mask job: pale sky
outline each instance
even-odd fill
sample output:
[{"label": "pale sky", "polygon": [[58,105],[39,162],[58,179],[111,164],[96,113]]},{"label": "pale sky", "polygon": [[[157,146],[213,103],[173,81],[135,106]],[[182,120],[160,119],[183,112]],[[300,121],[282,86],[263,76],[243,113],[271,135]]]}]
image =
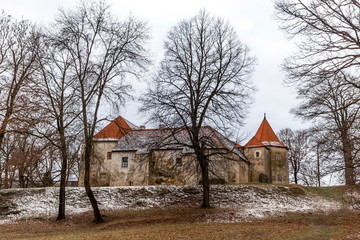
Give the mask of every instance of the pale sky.
[{"label": "pale sky", "polygon": [[[285,75],[280,66],[284,58],[290,55],[294,50],[293,46],[286,37],[284,33],[279,30],[274,14],[273,0],[183,0],[179,1],[159,0],[117,0],[108,0],[107,2],[112,5],[112,11],[121,19],[125,18],[130,14],[140,19],[147,21],[150,28],[152,38],[149,45],[154,62],[155,68],[164,55],[163,43],[170,28],[182,20],[196,15],[200,9],[206,9],[210,14],[226,19],[236,30],[241,41],[249,46],[252,55],[256,55],[257,63],[252,78],[257,89],[254,97],[255,101],[249,108],[249,113],[245,126],[241,128],[241,133],[249,135],[247,140],[254,135],[263,118],[263,114],[267,113],[267,119],[276,133],[282,128],[289,127],[293,129],[304,128],[308,125],[294,118],[288,111],[297,103],[295,91],[283,85]],[[0,9],[17,18],[28,19],[36,23],[47,24],[53,20],[59,7],[70,8],[77,4],[75,0],[0,0]],[[111,113],[115,116],[119,114],[137,125],[142,125],[144,121],[137,113],[137,103],[128,103],[128,107],[119,113]],[[132,85],[138,91],[134,94],[139,96],[145,84],[140,82],[136,82]]]}]

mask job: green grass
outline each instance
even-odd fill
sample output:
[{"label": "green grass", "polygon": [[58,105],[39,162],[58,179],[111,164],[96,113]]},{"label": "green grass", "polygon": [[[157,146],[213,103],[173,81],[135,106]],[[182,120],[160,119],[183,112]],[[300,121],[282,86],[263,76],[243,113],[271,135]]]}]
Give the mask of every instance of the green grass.
[{"label": "green grass", "polygon": [[337,201],[342,201],[346,190],[349,187],[344,186],[340,186],[324,187],[307,187],[303,186],[303,188],[310,192],[320,196],[336,200]]}]

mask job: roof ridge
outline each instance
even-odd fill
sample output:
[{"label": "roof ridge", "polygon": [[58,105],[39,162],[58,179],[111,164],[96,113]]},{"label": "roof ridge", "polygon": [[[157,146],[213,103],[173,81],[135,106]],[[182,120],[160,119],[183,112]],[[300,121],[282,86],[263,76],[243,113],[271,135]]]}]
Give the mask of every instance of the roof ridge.
[{"label": "roof ridge", "polygon": [[118,139],[122,137],[130,131],[132,131],[134,126],[136,126],[137,125],[130,126],[129,123],[131,123],[120,115],[118,117],[111,121],[102,129],[96,134],[94,135],[94,139],[103,139],[116,138]]}]

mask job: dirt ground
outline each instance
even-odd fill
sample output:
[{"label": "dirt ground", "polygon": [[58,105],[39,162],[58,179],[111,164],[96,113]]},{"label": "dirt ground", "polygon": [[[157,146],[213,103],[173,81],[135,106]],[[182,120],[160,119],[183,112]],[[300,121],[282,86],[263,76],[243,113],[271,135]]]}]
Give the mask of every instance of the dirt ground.
[{"label": "dirt ground", "polygon": [[266,219],[255,220],[248,222],[226,223],[209,222],[210,217],[225,209],[213,209],[186,208],[182,209],[159,209],[128,211],[121,211],[103,212],[105,223],[93,225],[91,212],[70,216],[65,220],[57,222],[53,219],[22,220],[15,223],[0,225],[0,239],[84,239],[99,239],[103,240],[110,239],[360,239],[360,211],[341,210],[328,214],[318,214],[300,213]]}]

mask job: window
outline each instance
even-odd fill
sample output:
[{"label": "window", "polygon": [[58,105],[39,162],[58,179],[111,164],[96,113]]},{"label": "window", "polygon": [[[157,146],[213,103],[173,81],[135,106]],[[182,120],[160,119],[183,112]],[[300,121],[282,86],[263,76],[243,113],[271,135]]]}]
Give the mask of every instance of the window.
[{"label": "window", "polygon": [[280,182],[282,182],[282,174],[278,173],[280,174],[277,174],[277,180]]},{"label": "window", "polygon": [[102,184],[106,184],[107,180],[107,174],[105,173],[100,173],[100,183]]},{"label": "window", "polygon": [[281,157],[278,153],[276,156],[276,160],[279,161],[281,161]]},{"label": "window", "polygon": [[128,168],[128,157],[122,157],[121,167],[124,168]]},{"label": "window", "polygon": [[181,167],[182,165],[182,159],[180,158],[176,158],[175,161],[175,167]]},{"label": "window", "polygon": [[260,158],[260,151],[256,151],[255,153],[255,157],[258,158]]},{"label": "window", "polygon": [[100,173],[100,179],[102,180],[106,180],[107,176],[107,174],[105,173]]},{"label": "window", "polygon": [[112,152],[107,152],[107,159],[111,159],[112,157]]}]

